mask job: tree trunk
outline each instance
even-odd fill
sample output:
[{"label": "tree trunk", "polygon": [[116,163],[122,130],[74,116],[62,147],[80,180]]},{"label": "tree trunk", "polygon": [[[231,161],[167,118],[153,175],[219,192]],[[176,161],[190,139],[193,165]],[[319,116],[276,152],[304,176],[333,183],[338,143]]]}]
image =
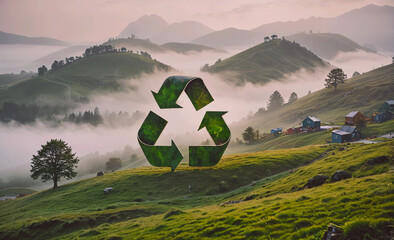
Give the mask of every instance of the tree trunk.
[{"label": "tree trunk", "polygon": [[54,179],[54,184],[53,188],[57,188],[57,179],[58,178]]}]

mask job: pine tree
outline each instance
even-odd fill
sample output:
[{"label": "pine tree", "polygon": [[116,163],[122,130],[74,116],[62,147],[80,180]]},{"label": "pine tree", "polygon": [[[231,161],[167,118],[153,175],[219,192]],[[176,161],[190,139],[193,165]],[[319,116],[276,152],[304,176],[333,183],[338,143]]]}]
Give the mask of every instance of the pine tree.
[{"label": "pine tree", "polygon": [[267,104],[267,109],[271,111],[274,110],[276,110],[282,107],[284,103],[284,100],[280,93],[277,91],[275,91],[270,97],[269,102]]},{"label": "pine tree", "polygon": [[346,81],[347,76],[343,71],[342,69],[338,68],[331,70],[330,73],[326,76],[329,78],[325,79],[326,83],[326,85],[325,83],[326,88],[334,87],[336,92],[338,84],[343,83]]},{"label": "pine tree", "polygon": [[297,99],[298,101],[298,95],[294,92],[292,92],[289,98],[288,102],[289,104],[295,102]]}]

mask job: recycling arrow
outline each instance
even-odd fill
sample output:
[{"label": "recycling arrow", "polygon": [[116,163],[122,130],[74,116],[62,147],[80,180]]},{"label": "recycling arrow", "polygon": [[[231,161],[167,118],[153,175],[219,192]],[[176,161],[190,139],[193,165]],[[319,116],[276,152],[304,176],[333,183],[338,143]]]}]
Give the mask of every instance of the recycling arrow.
[{"label": "recycling arrow", "polygon": [[170,167],[173,172],[183,158],[183,157],[173,140],[171,146],[154,146],[154,145],[158,139],[168,122],[155,113],[151,111],[148,115],[140,128],[138,134],[138,141],[145,155],[149,162],[152,166],[161,167]]},{"label": "recycling arrow", "polygon": [[184,76],[171,76],[166,79],[157,93],[151,91],[157,103],[161,109],[166,108],[183,108],[176,103],[176,102],[183,91],[185,91],[191,101],[193,105],[197,111],[207,105],[214,100],[205,85],[201,78],[190,77]]},{"label": "recycling arrow", "polygon": [[228,112],[219,112],[207,111],[205,114],[203,119],[198,130],[199,130],[205,127],[213,140],[216,146],[189,146],[189,166],[213,166],[217,164],[220,160],[229,143],[231,134],[229,129],[222,116]]},{"label": "recycling arrow", "polygon": [[[150,110],[150,112],[138,132],[138,141],[146,157],[151,165],[159,167],[171,167],[172,172],[178,166],[183,157],[173,141],[171,141],[171,146],[154,146],[168,122]],[[216,146],[189,146],[189,166],[212,166],[217,164],[220,160],[229,143],[231,134],[229,129],[222,116],[228,112],[214,111],[208,111],[205,114],[198,130],[205,127],[213,140]],[[184,90],[187,95],[197,111],[210,103],[214,100],[205,85],[201,78],[182,76],[171,76],[166,79],[157,93],[152,91],[154,98],[161,109],[172,108],[183,108],[175,103]]]}]

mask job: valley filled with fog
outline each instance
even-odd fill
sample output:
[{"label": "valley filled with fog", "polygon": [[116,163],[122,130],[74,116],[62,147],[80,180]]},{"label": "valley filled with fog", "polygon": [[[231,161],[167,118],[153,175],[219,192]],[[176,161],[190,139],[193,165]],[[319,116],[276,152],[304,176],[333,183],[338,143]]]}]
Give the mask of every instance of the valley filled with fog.
[{"label": "valley filled with fog", "polygon": [[[158,71],[153,74],[144,74],[139,77],[125,81],[125,89],[133,89],[110,94],[102,94],[91,97],[89,103],[79,105],[73,112],[92,110],[97,106],[102,114],[107,111],[116,113],[120,111],[131,113],[141,111],[143,116],[131,125],[110,127],[104,125],[94,126],[86,124],[78,125],[67,123],[54,127],[39,121],[33,124],[21,125],[14,122],[0,125],[0,178],[4,181],[16,171],[29,177],[30,159],[46,141],[56,138],[65,140],[73,149],[82,160],[79,165],[84,166],[85,156],[92,153],[104,154],[122,149],[126,146],[132,147],[142,160],[139,165],[146,164],[137,142],[137,132],[145,116],[152,110],[169,122],[156,144],[161,145],[169,145],[172,138],[185,156],[189,155],[186,148],[191,145],[199,145],[210,137],[205,129],[197,131],[199,125],[206,111],[228,111],[224,118],[231,128],[231,124],[252,115],[260,108],[265,107],[270,95],[276,90],[280,92],[286,102],[292,92],[296,92],[299,97],[323,88],[325,78],[330,68],[319,68],[313,72],[302,69],[294,73],[285,76],[279,81],[272,81],[264,85],[258,85],[247,83],[242,86],[236,86],[226,81],[219,75],[204,72],[200,72],[200,67],[207,63],[212,64],[219,58],[224,59],[238,53],[241,49],[224,52],[195,52],[187,55],[170,53],[151,54],[153,58],[169,65],[178,71],[167,73]],[[152,95],[150,90],[157,92],[166,78],[172,75],[183,75],[201,77],[215,100],[215,101],[199,111],[195,111],[190,101],[183,92],[177,103],[184,109],[171,109],[167,110],[159,109]],[[343,68],[349,78],[356,71],[362,73],[389,63],[391,59],[384,55],[360,51],[339,54],[329,63],[334,66]],[[44,54],[58,50],[58,46],[45,49],[36,47],[26,52],[28,57],[24,58],[24,51],[12,51],[8,48],[7,56],[11,59],[2,71],[9,69],[16,71],[22,60],[27,66],[29,61]],[[232,136],[233,139],[241,136]],[[90,160],[86,165],[92,164]]]}]

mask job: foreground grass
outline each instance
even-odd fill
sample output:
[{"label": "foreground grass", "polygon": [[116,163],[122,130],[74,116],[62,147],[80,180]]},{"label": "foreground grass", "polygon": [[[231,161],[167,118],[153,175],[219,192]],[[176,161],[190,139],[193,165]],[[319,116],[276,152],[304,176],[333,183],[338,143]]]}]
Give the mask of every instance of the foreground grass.
[{"label": "foreground grass", "polygon": [[[365,164],[368,159],[378,156],[392,154],[393,141],[370,145],[356,144],[338,144],[232,155],[225,157],[215,168],[192,168],[181,165],[173,175],[166,169],[148,167],[114,173],[62,186],[55,190],[48,190],[14,201],[10,201],[0,204],[0,239],[12,239],[29,238],[38,239],[58,237],[62,239],[201,239],[209,238],[254,239],[320,239],[328,224],[333,223],[345,228],[347,234],[356,231],[359,237],[365,230],[372,236],[384,236],[390,232],[389,225],[392,224],[394,192],[392,184],[394,180],[390,162],[370,166]],[[331,175],[338,170],[346,170],[352,173],[352,178],[334,183],[327,183],[319,187],[308,189],[303,188],[308,179],[317,174]],[[112,186],[116,189],[112,195],[102,195],[102,188]],[[223,205],[218,204],[232,200],[244,200],[239,203]],[[191,193],[187,190],[189,183],[192,187]],[[292,174],[287,169],[293,169]],[[378,239],[372,237],[364,239]]]}]

